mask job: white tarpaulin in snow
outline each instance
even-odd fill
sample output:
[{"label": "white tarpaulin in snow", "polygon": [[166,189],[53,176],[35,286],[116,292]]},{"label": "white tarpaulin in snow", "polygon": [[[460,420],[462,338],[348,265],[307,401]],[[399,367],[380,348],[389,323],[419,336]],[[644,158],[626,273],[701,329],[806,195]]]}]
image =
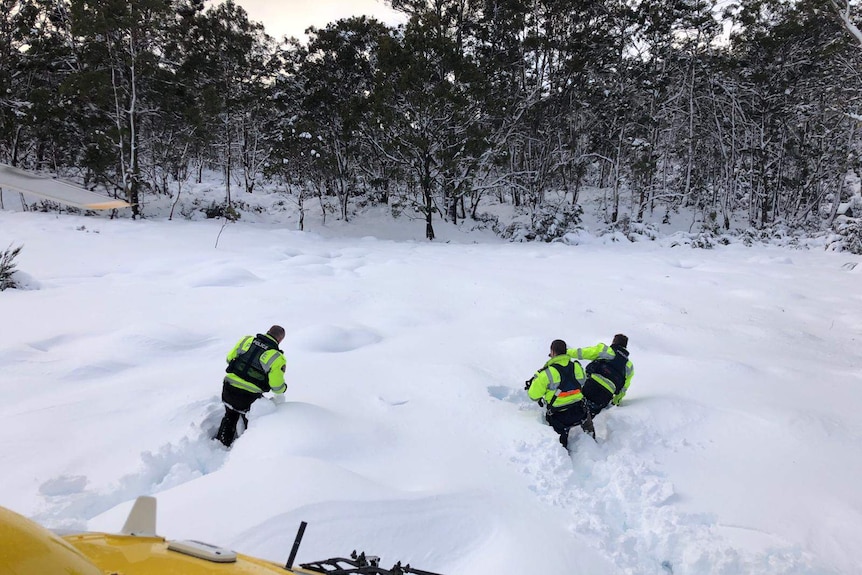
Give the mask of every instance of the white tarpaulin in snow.
[{"label": "white tarpaulin in snow", "polygon": [[0,163],[0,188],[10,189],[38,196],[78,208],[93,210],[101,210],[130,207],[130,204],[122,200],[110,198],[71,184],[6,165]]}]

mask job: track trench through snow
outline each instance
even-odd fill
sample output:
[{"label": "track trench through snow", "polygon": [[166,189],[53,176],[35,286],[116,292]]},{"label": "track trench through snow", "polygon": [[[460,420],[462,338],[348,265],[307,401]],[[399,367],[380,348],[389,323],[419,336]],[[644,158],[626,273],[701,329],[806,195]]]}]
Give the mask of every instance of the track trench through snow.
[{"label": "track trench through snow", "polygon": [[516,443],[511,461],[529,480],[530,487],[538,501],[566,512],[571,518],[569,529],[574,540],[598,550],[618,567],[621,573],[636,575],[656,575],[701,573],[718,575],[831,574],[836,571],[817,566],[813,557],[767,534],[771,544],[756,550],[745,550],[725,539],[715,516],[708,513],[689,513],[678,508],[679,494],[655,457],[655,453],[699,450],[697,443],[681,438],[688,427],[698,419],[690,414],[659,429],[648,412],[636,408],[630,399],[630,405],[611,407],[596,417],[597,442],[577,429],[572,430],[568,454],[555,441],[556,435],[551,429],[543,439]]},{"label": "track trench through snow", "polygon": [[40,485],[39,492],[43,500],[43,509],[33,516],[36,521],[58,529],[87,530],[87,521],[121,504],[131,501],[142,495],[154,495],[189,482],[216,471],[225,463],[228,451],[212,439],[223,413],[222,403],[213,397],[213,400],[188,406],[186,411],[198,420],[189,425],[189,433],[178,441],[165,444],[153,451],[145,451],[140,454],[140,462],[136,470],[121,477],[111,484],[97,488],[88,487],[89,478],[82,475],[72,476],[62,475],[46,481]]}]

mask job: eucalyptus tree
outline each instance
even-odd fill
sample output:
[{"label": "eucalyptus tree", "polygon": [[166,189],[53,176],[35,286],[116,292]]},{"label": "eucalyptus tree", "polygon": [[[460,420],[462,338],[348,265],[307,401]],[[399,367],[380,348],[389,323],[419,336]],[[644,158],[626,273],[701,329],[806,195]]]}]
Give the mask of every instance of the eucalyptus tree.
[{"label": "eucalyptus tree", "polygon": [[179,47],[182,57],[178,73],[187,87],[187,96],[193,100],[193,112],[196,116],[198,148],[202,154],[208,145],[211,151],[201,163],[208,161],[220,169],[224,178],[226,210],[233,202],[231,187],[234,178],[242,184],[246,192],[252,192],[270,156],[269,135],[271,83],[276,71],[274,64],[275,46],[260,23],[250,20],[244,9],[230,0],[187,16],[187,34]]},{"label": "eucalyptus tree", "polygon": [[716,9],[716,0],[686,0],[677,4],[674,25],[670,32],[674,40],[674,52],[678,83],[675,87],[679,96],[672,112],[677,117],[676,126],[679,130],[675,148],[676,160],[680,167],[679,179],[675,187],[685,205],[704,212],[714,210],[714,202],[709,193],[712,186],[712,153],[715,149],[712,137],[714,132],[710,111],[710,87],[713,71],[711,67],[712,55],[716,50],[714,43],[722,29],[714,16]]},{"label": "eucalyptus tree", "polygon": [[477,68],[482,71],[484,82],[476,96],[482,104],[486,129],[488,133],[487,144],[481,167],[484,173],[478,176],[471,199],[471,211],[474,216],[484,192],[488,190],[496,191],[501,202],[509,198],[516,205],[521,205],[522,193],[516,181],[519,176],[519,169],[513,165],[514,161],[509,147],[520,131],[527,110],[538,101],[538,89],[526,82],[526,61],[524,39],[527,18],[530,11],[530,0],[483,0],[477,8],[477,19],[473,31],[471,51]]},{"label": "eucalyptus tree", "polygon": [[276,55],[280,62],[272,89],[276,121],[276,130],[272,140],[273,152],[273,161],[266,166],[265,174],[273,179],[278,187],[284,186],[285,193],[295,204],[299,212],[298,226],[301,231],[305,227],[306,202],[313,197],[320,199],[323,223],[326,219],[327,207],[324,199],[325,169],[319,165],[322,161],[318,149],[320,138],[312,135],[313,123],[305,117],[303,106],[306,99],[306,83],[300,73],[308,54],[305,46],[292,37],[283,43]]},{"label": "eucalyptus tree", "polygon": [[49,165],[54,167],[68,163],[66,156],[72,131],[61,112],[65,103],[59,88],[66,76],[75,68],[74,55],[63,31],[68,24],[68,12],[66,3],[49,0],[1,0],[0,5],[0,158],[6,163],[33,168]]},{"label": "eucalyptus tree", "polygon": [[802,223],[816,213],[826,196],[840,197],[844,174],[855,156],[855,117],[847,112],[858,109],[859,92],[862,87],[858,73],[859,53],[835,17],[830,0],[801,0],[791,4],[763,1],[742,5],[736,16],[741,25],[731,44],[742,63],[750,122],[747,132],[749,147],[743,174],[751,191],[748,200],[750,222],[754,225],[765,225],[780,220]]},{"label": "eucalyptus tree", "polygon": [[393,6],[411,10],[411,16],[398,42],[389,42],[380,53],[377,114],[380,119],[383,135],[378,147],[382,157],[404,174],[408,189],[417,192],[418,197],[413,203],[425,219],[427,239],[434,239],[433,214],[438,213],[455,220],[463,197],[470,193],[485,140],[483,111],[473,92],[481,77],[466,49],[464,2],[439,0],[428,3],[394,3]]},{"label": "eucalyptus tree", "polygon": [[686,4],[670,0],[643,0],[638,6],[635,15],[635,29],[630,57],[637,60],[632,77],[639,95],[635,116],[636,131],[640,136],[633,142],[630,160],[631,182],[636,199],[635,219],[641,222],[647,210],[655,211],[657,200],[672,201],[668,191],[674,187],[677,160],[673,152],[678,137],[677,110],[682,91],[685,63],[690,61],[679,48],[679,42],[686,34],[680,23]]},{"label": "eucalyptus tree", "polygon": [[[832,4],[841,23],[857,44],[862,45],[862,33],[857,24],[860,20],[858,4],[854,4],[851,0],[832,0]],[[828,225],[832,225],[838,213],[840,193],[843,189],[843,184],[833,201],[829,212]],[[852,120],[858,120],[860,116],[858,109],[858,105],[855,101],[853,107],[845,110],[845,114]],[[851,125],[850,139],[852,140],[851,144],[855,144],[859,140],[858,131],[858,122],[853,121]],[[854,253],[862,252],[862,244],[858,236],[860,227],[857,223],[854,227],[857,232],[857,237],[851,244],[855,249]],[[845,73],[858,79],[859,73],[859,67],[846,69]],[[854,160],[852,168],[857,169],[860,159],[857,154]],[[854,152],[858,149],[858,145],[852,148]]]},{"label": "eucalyptus tree", "polygon": [[809,54],[799,65],[799,74],[792,93],[796,101],[792,128],[799,161],[781,204],[775,210],[776,216],[798,224],[808,221],[820,223],[819,215],[824,201],[831,200],[830,224],[844,192],[850,192],[845,184],[847,173],[860,167],[859,133],[858,126],[862,96],[862,55],[854,38],[846,34],[839,21],[828,10],[829,3],[817,0],[800,3],[792,21],[800,24],[801,29],[792,27],[794,40],[799,46],[799,54]]},{"label": "eucalyptus tree", "polygon": [[624,105],[619,87],[628,85],[624,62],[631,19],[624,3],[616,1],[576,0],[559,1],[531,0],[522,4],[517,20],[522,27],[519,34],[523,67],[520,82],[523,114],[508,141],[508,154],[513,183],[521,192],[527,203],[535,207],[542,205],[547,190],[560,187],[567,193],[571,190],[573,203],[577,201],[578,191],[589,167],[598,160],[602,167],[610,167],[611,183],[616,191],[619,178],[619,143],[627,137],[621,121]]},{"label": "eucalyptus tree", "polygon": [[315,163],[322,172],[327,190],[337,197],[340,215],[343,220],[349,219],[349,200],[359,187],[362,174],[361,164],[369,159],[360,156],[363,135],[368,130],[375,89],[374,83],[378,65],[378,53],[381,43],[390,42],[390,28],[375,19],[362,16],[336,21],[322,29],[310,28],[306,54],[296,74],[301,86],[302,105],[297,123],[301,134],[311,135],[298,143],[316,156]]},{"label": "eucalyptus tree", "polygon": [[33,5],[15,0],[0,0],[0,158],[3,162],[13,165],[17,165],[24,123],[21,119],[28,115],[30,104],[27,78],[22,78],[20,72],[25,55],[24,51],[31,35],[30,31],[36,15],[32,9]]},{"label": "eucalyptus tree", "polygon": [[203,13],[205,6],[203,0],[189,0],[177,4],[176,14],[166,35],[164,47],[164,68],[173,75],[173,83],[164,86],[162,108],[164,113],[159,117],[160,122],[153,126],[153,146],[154,158],[161,158],[163,169],[177,176],[188,176],[193,172],[198,183],[202,180],[204,167],[217,164],[217,153],[214,149],[217,130],[217,113],[209,98],[207,89],[210,76],[201,69],[205,62],[203,56],[210,34],[207,20]]},{"label": "eucalyptus tree", "polygon": [[142,142],[146,164],[144,169],[148,174],[155,192],[174,196],[173,206],[177,205],[184,185],[192,176],[193,158],[200,158],[203,148],[207,148],[205,123],[191,78],[187,76],[185,64],[189,54],[189,43],[194,41],[195,25],[198,16],[204,9],[202,0],[183,0],[175,4],[173,15],[167,20],[160,49],[162,60],[152,79],[158,90],[151,96],[153,112],[145,117],[146,135]]},{"label": "eucalyptus tree", "polygon": [[140,214],[140,142],[142,116],[153,112],[151,102],[158,88],[153,81],[161,63],[162,32],[171,13],[171,3],[163,0],[71,0],[72,40],[78,43],[78,69],[67,81],[67,92],[73,94],[79,106],[92,122],[84,129],[95,144],[86,160],[96,169],[101,179],[123,193],[132,206],[134,216]]}]

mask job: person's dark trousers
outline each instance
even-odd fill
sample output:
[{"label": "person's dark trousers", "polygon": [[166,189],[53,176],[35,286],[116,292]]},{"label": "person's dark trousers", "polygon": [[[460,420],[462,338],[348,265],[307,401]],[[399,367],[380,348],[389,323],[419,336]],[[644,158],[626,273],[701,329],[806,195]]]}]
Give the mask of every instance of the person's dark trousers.
[{"label": "person's dark trousers", "polygon": [[254,401],[261,397],[261,394],[249,392],[235,387],[225,381],[223,385],[222,400],[225,406],[225,412],[216,436],[219,441],[227,447],[230,447],[236,438],[236,429],[240,417],[247,428],[248,421],[246,415]]},{"label": "person's dark trousers", "polygon": [[613,394],[595,380],[588,378],[582,387],[582,393],[586,404],[592,416],[596,415],[604,409],[612,401]]},{"label": "person's dark trousers", "polygon": [[578,402],[562,410],[551,410],[546,413],[546,420],[560,436],[559,440],[562,445],[567,448],[568,444],[568,433],[570,428],[584,423],[589,421],[591,426],[591,420],[582,402]]}]

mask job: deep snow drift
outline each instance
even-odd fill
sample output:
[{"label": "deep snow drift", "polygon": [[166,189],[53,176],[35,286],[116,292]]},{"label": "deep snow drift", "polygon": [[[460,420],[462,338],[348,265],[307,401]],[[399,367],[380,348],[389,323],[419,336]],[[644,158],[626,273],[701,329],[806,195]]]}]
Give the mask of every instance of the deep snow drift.
[{"label": "deep snow drift", "polygon": [[[328,237],[265,225],[232,224],[217,238],[221,222],[121,221],[52,214],[0,212],[0,247],[24,244],[17,266],[31,289],[0,292],[0,324],[2,505],[52,527],[117,531],[137,494],[158,496],[160,534],[170,538],[194,538],[283,563],[301,520],[310,523],[297,559],[300,563],[360,551],[381,556],[384,568],[398,561],[449,575],[515,573],[582,574],[798,574],[862,572],[862,489],[860,337],[862,326],[861,257],[844,254],[733,245],[705,251],[652,243],[510,244],[466,237],[443,243]],[[549,341],[560,336],[574,347],[608,341],[616,331],[628,333],[636,374],[625,402],[596,418],[598,445],[582,436],[567,455],[523,391],[523,381],[542,365]],[[209,439],[222,410],[218,399],[226,352],[242,335],[264,330],[274,322],[286,326],[287,404],[256,403],[248,430],[229,453]]]}]

